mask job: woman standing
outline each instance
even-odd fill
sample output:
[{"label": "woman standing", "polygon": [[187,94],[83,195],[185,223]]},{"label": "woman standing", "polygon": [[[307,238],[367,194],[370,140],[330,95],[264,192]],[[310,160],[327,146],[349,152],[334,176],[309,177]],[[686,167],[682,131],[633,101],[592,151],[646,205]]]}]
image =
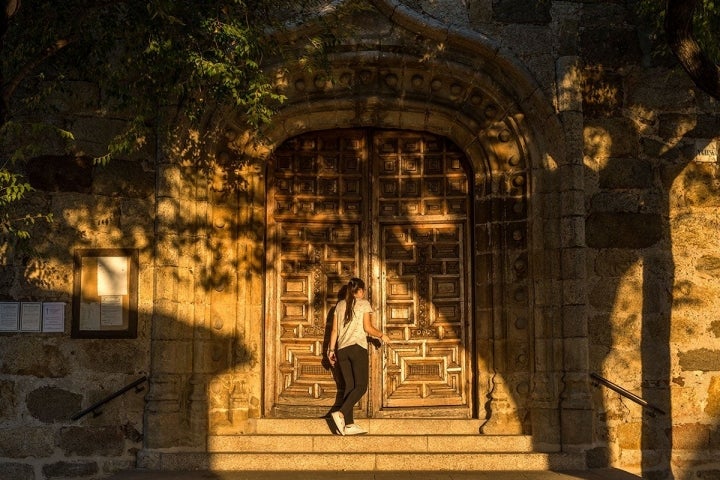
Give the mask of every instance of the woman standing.
[{"label": "woman standing", "polygon": [[368,387],[368,336],[380,339],[383,343],[390,340],[382,331],[375,328],[372,323],[372,308],[368,300],[364,298],[365,290],[365,283],[360,278],[352,278],[347,286],[345,299],[338,302],[335,311],[327,356],[332,366],[339,364],[341,374],[345,384],[343,399],[340,409],[331,413],[333,420],[341,435],[354,435],[368,433],[354,422],[353,415],[354,406],[366,392]]}]

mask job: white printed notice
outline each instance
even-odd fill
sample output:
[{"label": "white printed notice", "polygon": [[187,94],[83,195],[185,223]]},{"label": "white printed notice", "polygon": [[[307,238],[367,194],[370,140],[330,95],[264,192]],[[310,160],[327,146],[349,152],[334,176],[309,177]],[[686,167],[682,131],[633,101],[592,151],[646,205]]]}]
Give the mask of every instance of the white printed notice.
[{"label": "white printed notice", "polygon": [[65,303],[61,302],[43,302],[42,306],[43,310],[43,326],[42,328],[43,332],[64,332],[65,324],[65,314],[64,316]]},{"label": "white printed notice", "polygon": [[97,257],[97,286],[98,296],[102,297],[107,296],[122,296],[128,294],[128,257]]},{"label": "white printed notice", "polygon": [[106,295],[101,297],[100,316],[100,325],[104,327],[115,326],[123,326],[122,303],[122,295]]},{"label": "white printed notice", "polygon": [[89,304],[84,304],[80,310],[79,329],[82,330],[99,330],[100,326],[100,305],[97,303],[87,303]]},{"label": "white printed notice", "polygon": [[20,326],[21,331],[41,331],[42,311],[42,302],[22,302],[21,307],[20,323],[21,327]]},{"label": "white printed notice", "polygon": [[0,331],[18,331],[19,311],[19,302],[0,302]]}]

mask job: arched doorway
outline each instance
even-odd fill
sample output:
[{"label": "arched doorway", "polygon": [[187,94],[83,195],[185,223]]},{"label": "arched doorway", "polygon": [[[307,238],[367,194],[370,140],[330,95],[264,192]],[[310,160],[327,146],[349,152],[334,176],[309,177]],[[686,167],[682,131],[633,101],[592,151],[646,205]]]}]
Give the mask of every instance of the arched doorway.
[{"label": "arched doorway", "polygon": [[[155,354],[147,419],[149,444],[164,448],[185,444],[189,425],[199,448],[205,446],[202,426],[209,422],[211,431],[253,431],[257,417],[319,416],[327,411],[335,384],[322,364],[322,338],[309,336],[303,348],[286,348],[292,361],[281,364],[280,336],[322,331],[325,313],[335,304],[334,285],[296,280],[296,303],[288,303],[288,314],[298,314],[280,330],[279,224],[274,218],[275,191],[274,168],[266,169],[271,153],[309,133],[341,128],[346,133],[364,127],[441,135],[461,148],[470,164],[472,218],[466,235],[472,237],[472,249],[464,243],[465,272],[464,299],[472,299],[472,309],[463,305],[468,324],[465,362],[474,365],[465,381],[471,396],[464,410],[480,421],[483,434],[531,434],[539,445],[554,447],[562,444],[562,430],[571,431],[577,417],[588,418],[587,369],[582,352],[584,338],[566,337],[566,321],[574,333],[583,326],[584,305],[575,302],[575,273],[561,271],[561,263],[583,250],[574,236],[563,236],[561,226],[583,225],[576,199],[583,166],[577,138],[568,139],[553,102],[518,60],[487,37],[457,30],[450,36],[446,27],[417,17],[397,2],[372,1],[388,18],[365,23],[357,31],[367,36],[367,51],[344,47],[328,57],[329,72],[289,69],[285,59],[279,59],[275,73],[286,101],[260,136],[246,126],[241,112],[227,118],[215,158],[232,166],[226,173],[238,182],[239,197],[219,193],[198,199],[199,212],[212,217],[213,239],[227,239],[212,263],[237,266],[237,285],[219,285],[208,299],[195,281],[195,297],[178,288],[175,275],[158,275],[158,291],[173,292],[180,300],[179,319],[200,308],[196,323],[232,333],[232,344],[212,351],[205,333],[197,330],[172,349],[180,355]],[[178,186],[178,167],[171,164],[157,170],[164,192],[158,196],[158,232],[174,232],[177,228],[168,212],[185,205],[185,187]],[[371,269],[380,259],[366,239],[355,260],[360,276],[379,274]],[[280,372],[286,373],[292,387],[307,400],[307,404],[278,404]],[[441,56],[417,56],[418,38],[431,39]],[[153,347],[164,353],[168,334],[165,328],[153,328]],[[289,263],[310,265],[318,256],[313,249],[312,256],[301,251]],[[205,264],[185,254],[189,272],[201,271]],[[158,245],[170,252],[179,251],[172,234]],[[347,230],[337,230],[331,246],[336,249]],[[379,280],[371,284],[377,310]],[[214,391],[207,401],[204,387],[212,380]],[[324,273],[308,266],[307,279]],[[226,219],[234,219],[239,228],[233,229]],[[184,438],[173,444],[175,432]],[[566,346],[579,354],[566,355]],[[369,193],[369,180],[361,186]],[[224,361],[233,368],[220,369]],[[302,235],[317,234],[308,228]]]},{"label": "arched doorway", "polygon": [[285,141],[275,152],[268,165],[267,212],[267,255],[265,412],[267,416],[290,417],[323,416],[336,401],[338,387],[323,357],[331,313],[341,288],[352,275],[366,279],[377,321],[393,340],[382,348],[371,348],[371,379],[369,392],[358,407],[358,416],[389,417],[413,417],[434,416],[469,418],[473,416],[473,356],[471,238],[471,174],[464,154],[449,139],[424,132],[367,129],[330,130],[308,133]]}]

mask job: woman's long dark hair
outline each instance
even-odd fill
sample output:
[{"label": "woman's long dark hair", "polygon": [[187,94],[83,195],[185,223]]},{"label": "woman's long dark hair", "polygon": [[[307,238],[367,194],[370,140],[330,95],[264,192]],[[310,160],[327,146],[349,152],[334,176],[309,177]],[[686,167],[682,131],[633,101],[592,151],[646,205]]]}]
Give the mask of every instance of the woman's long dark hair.
[{"label": "woman's long dark hair", "polygon": [[364,281],[358,278],[351,278],[347,286],[345,298],[346,303],[346,307],[344,317],[344,326],[348,325],[352,319],[355,302],[355,295],[359,289],[365,289],[365,285]]}]

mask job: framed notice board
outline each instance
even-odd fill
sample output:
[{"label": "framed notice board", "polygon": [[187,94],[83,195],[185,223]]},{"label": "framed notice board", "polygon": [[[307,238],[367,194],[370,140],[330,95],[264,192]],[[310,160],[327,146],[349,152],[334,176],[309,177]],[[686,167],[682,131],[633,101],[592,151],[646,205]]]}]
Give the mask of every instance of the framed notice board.
[{"label": "framed notice board", "polygon": [[71,334],[73,338],[137,338],[138,260],[138,251],[134,249],[76,249],[74,257],[73,315]]}]

